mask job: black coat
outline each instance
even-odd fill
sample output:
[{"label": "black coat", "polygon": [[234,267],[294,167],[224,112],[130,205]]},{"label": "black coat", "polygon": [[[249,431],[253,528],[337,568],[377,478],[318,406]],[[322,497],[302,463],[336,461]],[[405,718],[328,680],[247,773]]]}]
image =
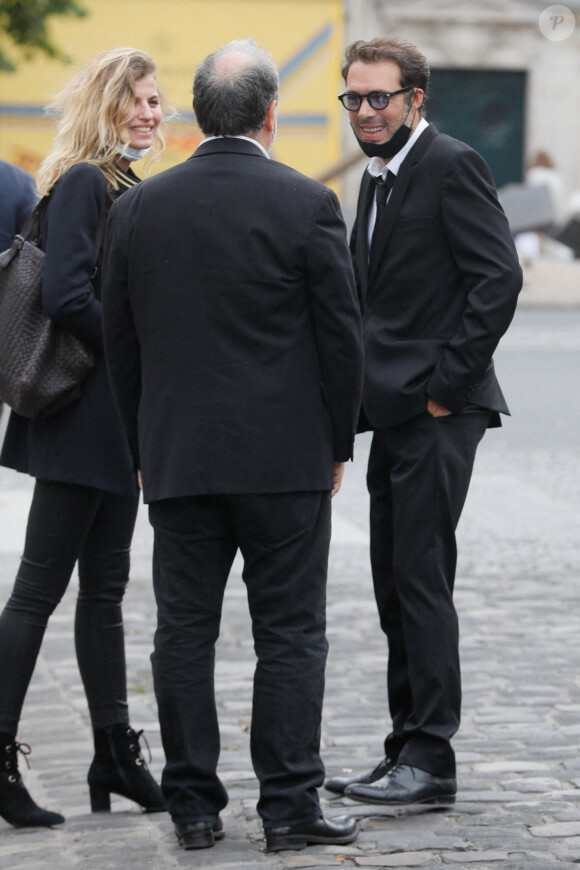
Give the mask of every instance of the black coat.
[{"label": "black coat", "polygon": [[508,222],[498,202],[492,176],[484,160],[471,147],[440,133],[430,126],[424,130],[401,165],[386,210],[381,228],[379,253],[368,272],[368,213],[375,186],[368,171],[364,173],[351,245],[363,317],[365,364],[362,428],[383,429],[424,412],[428,396],[458,414],[469,402],[497,412],[509,413],[494,372],[492,355],[513,316],[522,282],[522,274]]},{"label": "black coat", "polygon": [[79,484],[123,495],[137,494],[135,471],[127,442],[110,389],[103,352],[100,292],[100,267],[93,282],[93,291],[87,286],[93,269],[95,243],[101,208],[111,202],[106,189],[106,181],[100,170],[90,164],[78,164],[71,168],[54,187],[41,221],[41,242],[46,254],[43,281],[43,302],[46,313],[56,322],[95,348],[95,367],[84,382],[80,399],[58,414],[45,420],[32,421],[11,412],[0,460],[0,464],[29,474],[38,479]]},{"label": "black coat", "polygon": [[332,463],[350,458],[360,400],[362,357],[359,311],[344,225],[335,194],[326,187],[263,155],[255,143],[228,137],[203,143],[189,160],[141,184],[112,206],[108,230],[104,274],[104,310],[105,342],[113,389],[143,475],[145,501],[209,493],[248,493],[329,490],[332,485]]}]

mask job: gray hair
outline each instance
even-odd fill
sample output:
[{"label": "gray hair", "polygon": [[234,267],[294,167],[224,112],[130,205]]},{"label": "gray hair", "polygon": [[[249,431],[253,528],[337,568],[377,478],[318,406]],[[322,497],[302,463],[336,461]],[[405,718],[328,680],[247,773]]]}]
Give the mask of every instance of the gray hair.
[{"label": "gray hair", "polygon": [[[196,69],[193,91],[193,106],[198,124],[205,135],[242,135],[260,130],[264,124],[268,108],[273,100],[277,100],[279,80],[277,69],[271,56],[256,44],[252,38],[244,40],[235,40],[207,56]],[[232,54],[246,55],[238,67],[230,67],[222,60]]]}]

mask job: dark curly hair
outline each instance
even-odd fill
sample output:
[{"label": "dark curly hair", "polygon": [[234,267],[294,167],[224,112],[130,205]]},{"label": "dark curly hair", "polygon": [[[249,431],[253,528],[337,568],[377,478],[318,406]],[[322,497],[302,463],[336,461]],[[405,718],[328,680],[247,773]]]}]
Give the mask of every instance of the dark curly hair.
[{"label": "dark curly hair", "polygon": [[360,62],[369,64],[390,61],[395,63],[399,67],[401,87],[417,87],[424,91],[423,103],[419,113],[424,114],[430,75],[430,71],[426,59],[412,43],[394,38],[378,37],[368,42],[361,40],[352,43],[347,47],[344,60],[341,67],[341,73],[346,83],[349,70],[353,63]]}]

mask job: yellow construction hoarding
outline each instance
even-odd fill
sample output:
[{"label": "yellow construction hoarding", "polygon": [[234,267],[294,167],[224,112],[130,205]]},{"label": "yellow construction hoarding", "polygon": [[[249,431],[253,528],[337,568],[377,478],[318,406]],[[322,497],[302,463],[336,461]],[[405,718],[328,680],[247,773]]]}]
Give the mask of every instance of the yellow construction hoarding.
[{"label": "yellow construction hoarding", "polygon": [[198,62],[209,52],[231,40],[252,37],[273,55],[280,71],[280,97],[278,117],[278,136],[273,156],[310,175],[321,175],[340,158],[340,106],[336,98],[341,85],[339,66],[343,43],[343,9],[341,0],[83,0],[89,15],[85,19],[52,18],[51,35],[75,62],[73,68],[43,57],[20,63],[16,74],[0,73],[0,157],[34,172],[51,145],[55,121],[47,116],[45,106],[78,64],[84,63],[100,51],[127,44],[150,52],[158,63],[160,84],[179,113],[179,119],[169,122],[167,152],[152,171],[156,172],[190,156],[201,138],[191,109],[193,73]]}]

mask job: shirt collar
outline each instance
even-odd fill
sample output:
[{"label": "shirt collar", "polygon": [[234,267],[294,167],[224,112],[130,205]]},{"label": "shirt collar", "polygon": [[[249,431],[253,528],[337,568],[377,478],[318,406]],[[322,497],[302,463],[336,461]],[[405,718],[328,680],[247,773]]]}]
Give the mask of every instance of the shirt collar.
[{"label": "shirt collar", "polygon": [[403,148],[392,157],[385,166],[379,157],[373,157],[367,166],[367,170],[372,177],[386,176],[387,170],[397,175],[400,168],[405,158],[422,133],[429,125],[425,118],[421,118],[416,128]]},{"label": "shirt collar", "polygon": [[258,147],[262,151],[263,155],[270,159],[270,156],[266,150],[256,139],[246,136],[242,135],[228,136],[223,136],[213,136],[205,137],[203,141],[208,142],[212,140],[226,138],[234,138],[244,140],[252,143]]}]

